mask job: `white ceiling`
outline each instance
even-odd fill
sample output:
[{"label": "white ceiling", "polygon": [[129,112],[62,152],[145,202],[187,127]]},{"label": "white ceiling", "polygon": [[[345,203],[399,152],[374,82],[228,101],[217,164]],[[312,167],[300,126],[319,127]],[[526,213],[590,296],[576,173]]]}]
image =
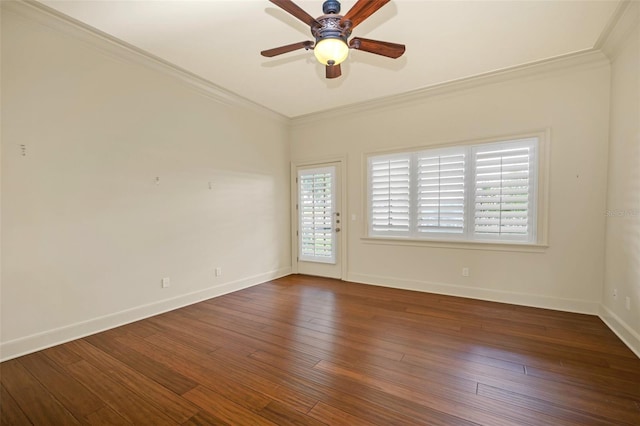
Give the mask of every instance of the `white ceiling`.
[{"label": "white ceiling", "polygon": [[[343,77],[333,80],[324,79],[324,67],[317,63],[311,51],[297,51],[274,58],[263,58],[259,51],[304,40],[313,40],[307,26],[266,0],[79,1],[40,0],[46,5],[195,74],[215,84],[289,117],[294,117],[419,89],[459,79],[591,49],[608,27],[620,2],[616,0],[594,1],[509,0],[497,1],[393,0],[357,27],[352,35],[405,44],[407,49],[403,57],[395,60],[354,50],[342,65]],[[297,4],[314,17],[321,15],[322,1],[298,0]],[[343,0],[342,14],[349,10],[356,0]]]}]

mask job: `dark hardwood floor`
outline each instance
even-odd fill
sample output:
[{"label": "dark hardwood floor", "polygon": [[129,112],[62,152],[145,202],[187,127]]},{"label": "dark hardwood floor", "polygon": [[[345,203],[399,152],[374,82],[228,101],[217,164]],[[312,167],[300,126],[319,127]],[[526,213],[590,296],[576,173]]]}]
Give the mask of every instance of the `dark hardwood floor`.
[{"label": "dark hardwood floor", "polygon": [[290,276],[2,363],[0,367],[2,425],[130,424],[143,425],[287,425],[292,424],[315,425],[640,425],[640,361],[597,317],[384,288],[304,276]]}]

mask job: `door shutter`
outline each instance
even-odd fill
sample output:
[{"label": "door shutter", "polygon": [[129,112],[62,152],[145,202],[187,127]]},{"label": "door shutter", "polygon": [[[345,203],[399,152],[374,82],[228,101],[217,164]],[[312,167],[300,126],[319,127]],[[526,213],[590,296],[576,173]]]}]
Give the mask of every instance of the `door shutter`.
[{"label": "door shutter", "polygon": [[299,215],[300,219],[299,230],[299,256],[300,260],[316,262],[335,263],[334,234],[332,229],[334,205],[334,179],[335,169],[331,167],[305,170],[300,171],[298,175],[299,184]]}]

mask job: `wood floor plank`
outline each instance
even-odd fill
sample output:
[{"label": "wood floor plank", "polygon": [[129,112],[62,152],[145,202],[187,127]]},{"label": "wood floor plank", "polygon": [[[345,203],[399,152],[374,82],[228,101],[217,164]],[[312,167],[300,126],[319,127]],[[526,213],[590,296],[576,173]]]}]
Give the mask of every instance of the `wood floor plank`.
[{"label": "wood floor plank", "polygon": [[449,389],[444,389],[437,385],[432,387],[426,382],[422,383],[422,389],[428,385],[430,389],[428,397],[414,386],[401,385],[381,378],[376,374],[364,372],[356,366],[345,367],[321,361],[316,367],[333,375],[343,375],[355,381],[368,385],[404,399],[411,400],[431,409],[448,413],[455,411],[457,417],[470,422],[495,425],[509,425],[513,422],[523,425],[532,424],[530,419],[537,419],[541,417],[527,412],[527,408],[511,409],[502,406],[501,415],[497,416],[489,410],[487,404],[477,400],[475,393],[471,394]]},{"label": "wood floor plank", "polygon": [[103,401],[92,393],[80,383],[67,374],[52,361],[42,352],[37,352],[20,358],[20,363],[64,406],[77,418],[80,419],[106,406]]},{"label": "wood floor plank", "polygon": [[137,336],[142,338],[150,336],[157,333],[162,330],[149,321],[142,321],[137,321],[133,323],[128,324],[118,328],[120,332]]},{"label": "wood floor plank", "polygon": [[89,364],[107,374],[109,378],[127,390],[143,396],[147,400],[160,402],[160,411],[170,418],[180,422],[190,417],[199,410],[190,403],[152,379],[137,371],[83,340],[68,343],[68,347]]},{"label": "wood floor plank", "polygon": [[599,372],[589,371],[576,372],[575,370],[564,369],[559,375],[560,368],[554,371],[528,367],[526,369],[527,375],[561,383],[566,383],[587,388],[595,387],[603,391],[609,395],[617,395],[626,398],[636,398],[640,389],[640,380],[636,379],[635,375],[624,377],[612,377]]},{"label": "wood floor plank", "polygon": [[205,411],[200,411],[183,423],[181,424],[184,426],[231,426],[233,425],[215,417]]},{"label": "wood floor plank", "polygon": [[477,370],[451,367],[439,360],[411,357],[406,357],[404,361],[430,369],[438,368],[454,376],[478,381],[485,384],[506,389],[518,393],[535,397],[562,404],[568,407],[579,405],[587,405],[596,411],[609,409],[613,407],[621,411],[634,410],[634,400],[614,395],[607,394],[602,388],[597,390],[574,386],[556,381],[542,380],[533,376],[521,375],[504,375],[497,377]]},{"label": "wood floor plank", "polygon": [[254,376],[261,376],[276,382],[282,382],[284,386],[293,389],[297,392],[311,396],[318,400],[337,407],[353,415],[376,424],[395,425],[415,424],[420,421],[435,425],[470,424],[461,420],[451,423],[451,418],[446,421],[440,421],[437,415],[431,416],[428,410],[411,401],[401,400],[383,391],[368,388],[365,393],[361,392],[362,386],[346,382],[339,377],[325,374],[316,370],[303,369],[299,370],[289,365],[282,368],[252,357],[234,357],[232,353],[221,356],[216,352],[211,354],[221,362],[226,362],[235,370],[243,370]]},{"label": "wood floor plank", "polygon": [[68,345],[59,345],[41,351],[49,358],[55,362],[59,365],[65,365],[74,363],[83,359],[72,351],[71,351]]},{"label": "wood floor plank", "polygon": [[94,393],[102,398],[106,404],[129,422],[135,424],[173,425],[177,422],[163,413],[159,406],[163,402],[158,400],[156,404],[150,402],[142,395],[137,394],[113,380],[97,368],[93,366],[86,361],[83,360],[65,367],[72,376],[89,388],[93,389]]},{"label": "wood floor plank", "polygon": [[406,345],[406,339],[397,336],[393,333],[380,337],[372,333],[371,329],[360,326],[356,327],[344,324],[337,324],[331,321],[322,321],[314,319],[308,323],[302,324],[298,327],[309,328],[329,332],[333,335],[352,340],[366,346],[371,344],[374,339],[376,348],[383,349],[404,355],[419,355],[427,351],[431,353],[437,353],[443,356],[483,364],[516,372],[524,373],[524,365],[518,362],[502,360],[498,357],[492,357],[487,355],[477,354],[468,351],[469,347],[468,343],[458,344],[450,339],[445,341],[433,339],[429,339],[428,348],[416,347],[414,339],[411,345]]},{"label": "wood floor plank", "polygon": [[575,409],[569,409],[551,402],[512,392],[490,386],[479,384],[478,389],[478,395],[497,400],[503,403],[532,410],[557,419],[552,423],[561,422],[570,422],[577,425],[596,424],[615,426],[626,424],[632,425],[637,424],[638,416],[625,416],[612,421],[603,417],[596,413],[585,413],[580,410]]},{"label": "wood floor plank", "polygon": [[[140,342],[119,337],[118,342],[128,346],[137,351],[144,354],[153,354],[159,362],[176,369],[196,381],[203,384],[210,390],[229,397],[233,402],[248,409],[260,409],[269,403],[271,399],[259,391],[265,389],[254,382],[241,382],[223,375],[225,372],[223,368],[218,368],[211,362],[211,358],[204,354],[190,354],[189,359],[190,363],[184,363],[185,359],[178,354],[185,352],[175,348],[166,350],[158,345],[154,345],[148,341]],[[266,387],[275,388],[275,385],[266,384]]]},{"label": "wood floor plank", "polygon": [[0,425],[31,425],[32,423],[3,385],[0,388]]},{"label": "wood floor plank", "polygon": [[[160,360],[166,357],[190,360],[180,368],[183,372],[206,386],[223,394],[236,403],[250,409],[262,408],[271,400],[279,400],[303,412],[307,411],[316,403],[315,399],[307,397],[302,393],[293,391],[281,386],[282,382],[267,379],[238,368],[229,368],[228,361],[225,356],[220,357],[194,352],[191,348],[161,336],[151,336],[145,340],[157,346],[139,347],[139,350],[154,351]],[[172,351],[164,351],[163,347],[171,347]]]},{"label": "wood floor plank", "polygon": [[327,423],[319,421],[314,418],[295,410],[290,409],[289,407],[277,401],[274,401],[259,411],[260,415],[268,419],[277,425],[282,426],[308,425],[313,426],[325,426]]},{"label": "wood floor plank", "polygon": [[134,425],[123,417],[111,408],[106,406],[98,410],[85,416],[87,423],[92,426],[111,426],[130,425]]},{"label": "wood floor plank", "polygon": [[375,426],[374,424],[363,419],[352,415],[344,411],[324,403],[320,401],[309,411],[308,415],[327,424],[334,426]]},{"label": "wood floor plank", "polygon": [[358,284],[311,276],[293,275],[169,312],[0,364],[0,408],[2,424],[177,425],[299,424],[362,425],[500,426],[577,425],[640,425],[640,361],[598,317],[593,316]]},{"label": "wood floor plank", "polygon": [[6,409],[4,405],[6,403],[16,402],[18,406],[11,410],[15,413],[18,408],[26,415],[33,424],[38,425],[76,425],[80,423],[67,408],[62,405],[20,362],[18,358],[2,363],[0,379],[3,385],[14,400],[3,401],[2,411]]},{"label": "wood floor plank", "polygon": [[215,328],[210,325],[198,320],[196,320],[181,314],[187,309],[181,309],[170,313],[171,315],[166,314],[148,319],[148,321],[162,328],[162,332],[156,334],[155,336],[164,336],[183,343],[204,353],[212,352],[218,349],[223,345],[227,347],[231,347],[241,352],[251,353],[254,349],[256,340],[250,336],[238,335],[232,332],[223,329]]},{"label": "wood floor plank", "polygon": [[136,370],[166,387],[177,394],[181,394],[197,386],[197,383],[176,372],[176,371],[157,362],[151,357],[144,356],[129,348],[120,344],[115,340],[122,334],[109,331],[103,333],[91,336],[85,339],[86,341]]},{"label": "wood floor plank", "polygon": [[185,398],[199,406],[205,411],[217,418],[231,424],[261,425],[268,426],[276,426],[277,424],[270,421],[259,414],[248,409],[203,386],[199,386],[184,394]]}]

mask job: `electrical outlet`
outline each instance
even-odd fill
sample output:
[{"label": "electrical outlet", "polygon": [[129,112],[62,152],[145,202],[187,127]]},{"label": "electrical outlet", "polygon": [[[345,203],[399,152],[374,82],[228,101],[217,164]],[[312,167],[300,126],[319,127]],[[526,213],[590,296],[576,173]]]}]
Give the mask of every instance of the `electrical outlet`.
[{"label": "electrical outlet", "polygon": [[220,267],[216,267],[215,270],[215,276],[218,277],[222,275],[222,269]]},{"label": "electrical outlet", "polygon": [[617,289],[613,289],[612,295],[613,295],[614,300],[618,300],[617,299],[618,294]]},{"label": "electrical outlet", "polygon": [[166,288],[170,287],[170,278],[168,277],[163,277],[161,281],[161,286],[162,288]]},{"label": "electrical outlet", "polygon": [[468,267],[463,267],[462,270],[462,276],[465,277],[469,277],[470,274],[469,269]]},{"label": "electrical outlet", "polygon": [[628,295],[625,299],[625,306],[628,311],[632,310],[631,309],[631,299]]}]

